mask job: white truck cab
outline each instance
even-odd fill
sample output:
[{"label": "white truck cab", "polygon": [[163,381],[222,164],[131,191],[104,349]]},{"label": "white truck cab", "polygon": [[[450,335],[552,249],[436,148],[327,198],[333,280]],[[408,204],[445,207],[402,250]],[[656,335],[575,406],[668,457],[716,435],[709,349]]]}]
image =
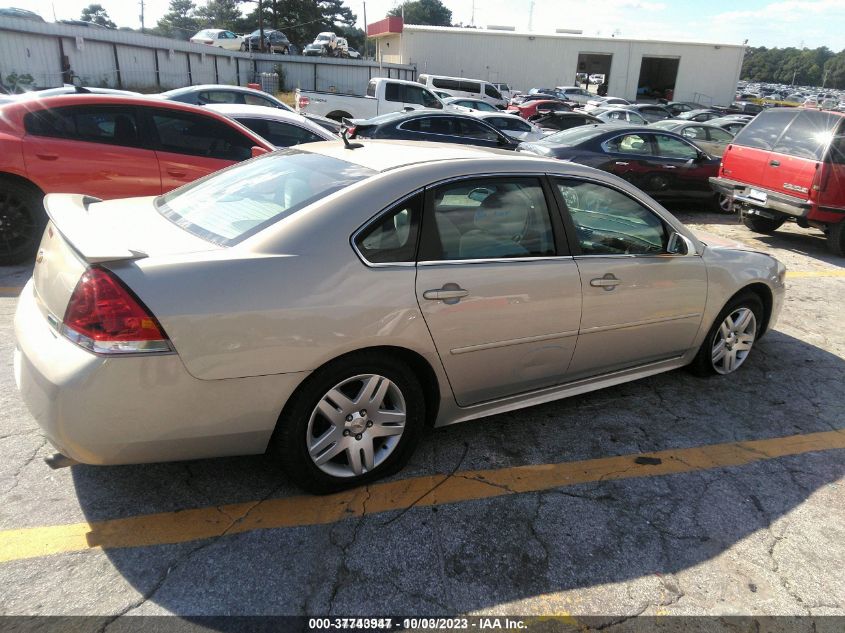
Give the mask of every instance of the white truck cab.
[{"label": "white truck cab", "polygon": [[416,82],[395,79],[375,78],[369,81],[365,96],[328,92],[308,91],[297,89],[295,108],[297,112],[319,115],[338,121],[344,118],[367,119],[386,113],[426,108],[435,109],[443,109],[443,102],[429,90]]}]

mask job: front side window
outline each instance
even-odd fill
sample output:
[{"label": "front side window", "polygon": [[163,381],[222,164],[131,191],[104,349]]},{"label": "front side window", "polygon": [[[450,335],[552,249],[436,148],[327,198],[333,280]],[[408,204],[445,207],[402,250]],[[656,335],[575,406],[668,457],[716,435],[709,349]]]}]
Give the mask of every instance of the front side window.
[{"label": "front side window", "polygon": [[576,180],[558,179],[556,184],[574,224],[578,241],[583,255],[653,255],[665,253],[668,240],[668,232],[661,218],[635,200],[616,190],[600,184]]},{"label": "front side window", "polygon": [[490,85],[485,85],[485,94],[489,97],[494,99],[501,100],[502,96],[497,89]]},{"label": "front side window", "polygon": [[607,142],[607,147],[609,151],[617,153],[640,155],[649,155],[652,153],[650,143],[647,137],[639,134],[628,134],[614,138]]},{"label": "front side window", "polygon": [[699,152],[696,148],[680,139],[663,134],[656,134],[655,138],[657,142],[658,155],[662,157],[669,158],[687,160],[693,160],[698,158]]},{"label": "front side window", "polygon": [[269,99],[257,95],[249,94],[244,94],[243,96],[245,105],[256,105],[270,107],[277,107],[275,103]]},{"label": "front side window", "polygon": [[404,96],[400,84],[390,83],[385,84],[385,100],[391,102],[404,102]]},{"label": "front side window", "polygon": [[464,118],[456,118],[455,125],[457,131],[457,135],[462,137],[494,142],[498,141],[500,137],[493,129],[477,121]]},{"label": "front side window", "polygon": [[173,112],[158,111],[153,111],[151,117],[157,137],[156,147],[163,151],[226,160],[239,161],[251,158],[251,149],[254,144],[252,140],[229,125],[206,116],[173,111]]},{"label": "front side window", "polygon": [[309,205],[372,175],[374,171],[344,161],[294,149],[287,149],[231,167],[177,189],[156,199],[157,210],[172,222],[191,233],[216,244],[230,246]]},{"label": "front side window", "polygon": [[416,258],[416,251],[423,201],[421,193],[397,205],[359,233],[355,239],[355,245],[365,260],[371,263],[401,263],[414,262]]},{"label": "front side window", "polygon": [[136,146],[140,144],[136,117],[133,109],[103,106],[78,106],[31,112],[25,116],[24,123],[27,133],[35,135],[89,142],[113,144],[127,146]]},{"label": "front side window", "polygon": [[514,177],[464,180],[440,186],[433,190],[433,225],[436,230],[429,234],[432,244],[427,245],[426,251],[428,258],[435,260],[489,259],[554,256],[556,251],[549,209],[540,182],[534,178],[518,178]]}]

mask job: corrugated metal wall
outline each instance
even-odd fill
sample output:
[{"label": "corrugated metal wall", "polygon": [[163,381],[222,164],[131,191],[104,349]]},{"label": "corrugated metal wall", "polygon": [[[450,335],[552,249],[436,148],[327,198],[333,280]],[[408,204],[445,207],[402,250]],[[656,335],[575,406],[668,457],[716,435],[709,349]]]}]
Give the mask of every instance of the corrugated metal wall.
[{"label": "corrugated metal wall", "polygon": [[[281,71],[284,77],[283,88],[289,90],[297,88],[364,94],[369,78],[383,76],[412,80],[416,79],[416,68],[412,65],[380,64],[368,61],[241,53],[127,31],[92,28],[0,17],[0,83],[9,88],[15,85],[28,89],[59,86],[77,76],[84,85],[132,89],[149,92],[205,83],[245,84],[254,80],[256,73]],[[63,55],[67,63],[63,69]]]}]

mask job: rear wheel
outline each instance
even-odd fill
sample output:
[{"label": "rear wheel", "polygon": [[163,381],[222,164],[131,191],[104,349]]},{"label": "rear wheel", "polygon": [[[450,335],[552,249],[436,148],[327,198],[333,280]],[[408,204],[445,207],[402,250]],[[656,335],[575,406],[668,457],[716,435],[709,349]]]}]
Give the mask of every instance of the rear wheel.
[{"label": "rear wheel", "polygon": [[845,221],[839,221],[841,222],[829,226],[827,237],[827,245],[830,252],[835,255],[840,256],[845,256]]},{"label": "rear wheel", "polygon": [[745,362],[755,341],[759,338],[764,316],[764,307],[759,297],[750,291],[732,299],[719,314],[704,340],[696,357],[690,367],[695,374],[702,376],[717,374],[726,375],[734,372]]},{"label": "rear wheel", "polygon": [[0,180],[0,266],[20,263],[32,257],[36,250],[47,221],[47,216],[43,206],[43,193],[34,186],[12,180]]},{"label": "rear wheel", "polygon": [[763,234],[771,234],[781,227],[785,222],[784,218],[776,219],[771,219],[760,216],[744,214],[742,220],[743,224],[752,231]]},{"label": "rear wheel", "polygon": [[716,193],[713,199],[713,207],[716,212],[727,214],[732,214],[734,211],[732,197],[720,193]]},{"label": "rear wheel", "polygon": [[357,486],[396,472],[407,462],[419,439],[425,417],[425,399],[420,383],[412,371],[401,362],[382,354],[366,353],[341,359],[314,373],[294,395],[282,415],[273,441],[287,475],[299,486],[311,492],[322,494]]}]

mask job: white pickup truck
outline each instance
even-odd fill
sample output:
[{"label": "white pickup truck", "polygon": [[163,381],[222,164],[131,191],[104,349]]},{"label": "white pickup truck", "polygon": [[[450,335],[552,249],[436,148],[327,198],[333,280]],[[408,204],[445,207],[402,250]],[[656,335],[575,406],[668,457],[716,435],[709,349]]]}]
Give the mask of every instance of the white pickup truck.
[{"label": "white pickup truck", "polygon": [[296,112],[319,115],[339,121],[344,118],[359,119],[368,119],[381,114],[425,108],[443,109],[444,105],[438,97],[417,82],[383,78],[374,78],[368,84],[365,96],[327,92],[308,91],[297,89],[295,106]]}]

